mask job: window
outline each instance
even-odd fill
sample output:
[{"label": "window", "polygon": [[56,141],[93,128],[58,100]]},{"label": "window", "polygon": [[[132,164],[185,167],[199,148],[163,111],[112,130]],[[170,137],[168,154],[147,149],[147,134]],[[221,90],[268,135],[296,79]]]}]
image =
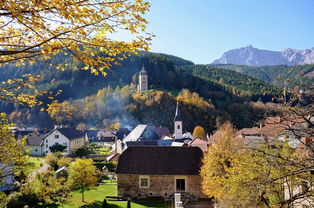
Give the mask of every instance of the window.
[{"label": "window", "polygon": [[140,176],[139,184],[140,188],[148,188],[149,186],[149,177],[147,176]]},{"label": "window", "polygon": [[54,139],[58,139],[59,137],[60,136],[56,134],[54,137],[56,138]]},{"label": "window", "polygon": [[178,124],[177,129],[180,129],[180,125],[179,126]]},{"label": "window", "polygon": [[46,148],[48,148],[48,144],[46,144]]},{"label": "window", "polygon": [[48,140],[46,140],[46,143],[48,143]]},{"label": "window", "polygon": [[56,141],[55,145],[59,145],[58,141],[57,143]]},{"label": "window", "polygon": [[63,146],[67,146],[67,145],[66,141],[64,144],[63,142]]},{"label": "window", "polygon": [[185,179],[176,179],[176,191],[185,191],[186,190],[185,183]]},{"label": "window", "polygon": [[37,152],[37,149],[35,149],[35,152]]}]

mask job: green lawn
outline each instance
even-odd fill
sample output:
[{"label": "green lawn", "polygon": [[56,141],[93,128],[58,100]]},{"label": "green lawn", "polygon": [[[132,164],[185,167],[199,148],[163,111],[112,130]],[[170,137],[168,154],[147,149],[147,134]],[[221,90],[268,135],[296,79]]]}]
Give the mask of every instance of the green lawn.
[{"label": "green lawn", "polygon": [[43,165],[44,158],[42,157],[30,157],[28,158],[28,162],[27,166],[29,171],[31,172],[38,169],[42,167]]},{"label": "green lawn", "polygon": [[97,148],[96,151],[97,154],[108,154],[109,156],[110,152],[110,148],[108,147],[100,147],[102,148]]},{"label": "green lawn", "polygon": [[25,166],[21,166],[17,167],[17,169],[23,171],[26,176],[33,172],[34,171],[42,167],[44,158],[42,157],[28,157],[27,162]]},{"label": "green lawn", "polygon": [[116,184],[117,182],[117,180],[115,179],[109,180],[111,179],[106,179],[108,180],[104,180],[101,182],[108,184]]},{"label": "green lawn", "polygon": [[[68,200],[67,204],[63,205],[64,208],[74,208],[78,207],[91,208],[101,208],[105,196],[116,196],[117,194],[117,186],[115,185],[109,185],[105,184],[107,185],[101,185],[95,189],[85,192],[84,197],[85,195],[85,202],[81,202],[81,193],[77,192],[72,193],[72,197]],[[167,208],[171,207],[164,202],[162,201],[137,201],[136,203],[134,202],[131,203],[131,207],[134,208]],[[126,208],[127,206],[127,202],[123,201],[108,201],[109,207],[110,208]],[[62,205],[59,205],[59,207],[62,207]]]}]

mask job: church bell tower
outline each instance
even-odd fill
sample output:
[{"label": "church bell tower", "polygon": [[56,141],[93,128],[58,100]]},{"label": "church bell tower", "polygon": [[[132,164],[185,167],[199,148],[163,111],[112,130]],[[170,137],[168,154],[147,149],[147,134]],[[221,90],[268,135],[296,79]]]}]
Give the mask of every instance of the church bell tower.
[{"label": "church bell tower", "polygon": [[183,130],[182,119],[179,109],[179,105],[177,101],[177,103],[175,115],[174,122],[174,137],[175,139],[179,139],[183,138]]},{"label": "church bell tower", "polygon": [[140,72],[139,77],[139,81],[138,90],[140,91],[144,91],[148,90],[148,78],[147,71],[146,71],[144,66],[143,66],[141,71]]}]

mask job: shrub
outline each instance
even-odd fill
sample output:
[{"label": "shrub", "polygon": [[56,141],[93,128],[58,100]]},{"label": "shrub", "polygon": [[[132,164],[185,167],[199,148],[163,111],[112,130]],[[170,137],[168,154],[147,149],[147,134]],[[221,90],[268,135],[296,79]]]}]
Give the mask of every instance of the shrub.
[{"label": "shrub", "polygon": [[39,203],[39,200],[35,193],[29,193],[17,192],[13,192],[7,197],[6,202],[6,206],[4,207],[11,208],[23,207],[27,205],[31,207],[33,207]]},{"label": "shrub", "polygon": [[49,165],[55,170],[59,169],[58,168],[58,163],[57,165],[58,159],[58,157],[54,154],[50,153],[48,154],[47,154],[45,158],[45,162]]},{"label": "shrub", "polygon": [[5,193],[1,192],[0,193],[0,207],[5,207],[6,203],[6,201],[7,195]]},{"label": "shrub", "polygon": [[117,167],[117,162],[99,162],[99,160],[94,160],[95,164],[94,164],[97,168],[98,169],[102,171],[102,169],[105,165],[106,166],[109,172],[115,172],[115,171]]},{"label": "shrub", "polygon": [[63,166],[67,167],[69,166],[69,165],[72,161],[72,159],[68,157],[60,157],[62,158],[58,159],[57,163],[59,167],[65,167]]},{"label": "shrub", "polygon": [[86,157],[93,152],[87,147],[83,146],[84,147],[81,147],[75,150],[74,155],[76,157],[81,157],[79,158]]},{"label": "shrub", "polygon": [[108,204],[106,198],[103,200],[103,203],[102,208],[108,208]]}]

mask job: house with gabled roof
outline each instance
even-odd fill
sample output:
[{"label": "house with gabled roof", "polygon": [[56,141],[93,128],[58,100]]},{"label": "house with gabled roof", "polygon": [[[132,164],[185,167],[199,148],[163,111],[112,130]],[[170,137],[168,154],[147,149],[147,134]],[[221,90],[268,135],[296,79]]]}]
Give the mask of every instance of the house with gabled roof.
[{"label": "house with gabled roof", "polygon": [[93,143],[97,144],[99,146],[105,146],[110,147],[114,144],[116,143],[117,137],[114,133],[115,132],[109,131],[98,131],[97,136],[92,139],[90,139],[90,142]]},{"label": "house with gabled roof", "polygon": [[44,155],[43,144],[43,140],[46,134],[46,132],[44,131],[40,131],[36,129],[33,131],[26,131],[29,133],[25,134],[25,130],[22,134],[21,132],[23,131],[17,132],[15,133],[15,137],[16,136],[18,140],[20,140],[24,138],[26,139],[26,147],[29,151],[29,155],[34,156],[42,156]]},{"label": "house with gabled roof", "polygon": [[74,128],[55,128],[55,129],[48,133],[44,138],[44,153],[47,154],[51,152],[50,149],[53,145],[58,144],[66,147],[64,151],[64,153],[68,155],[72,153],[78,148],[84,146],[86,142],[86,137],[84,132],[79,130],[77,130]]},{"label": "house with gabled roof", "polygon": [[208,198],[202,193],[201,184],[201,178],[199,174],[202,161],[203,153],[201,149],[197,147],[180,147],[158,146],[130,146],[120,155],[116,172],[117,173],[118,193],[119,196],[126,196],[138,198],[157,197],[166,197],[175,193],[176,192],[185,192],[197,198]]},{"label": "house with gabled roof", "polygon": [[207,152],[209,145],[208,141],[203,140],[196,138],[194,139],[190,142],[189,141],[188,146],[193,147],[199,147],[203,152]]},{"label": "house with gabled roof", "polygon": [[289,145],[295,148],[300,144],[299,140],[294,137],[293,131],[297,131],[300,126],[304,125],[304,119],[300,118],[282,118],[278,116],[276,117],[268,117],[263,121],[261,122],[259,127],[248,128],[244,128],[240,130],[236,133],[238,137],[243,139],[246,145],[254,145],[266,144],[276,143],[277,139],[282,141],[287,140]]}]

